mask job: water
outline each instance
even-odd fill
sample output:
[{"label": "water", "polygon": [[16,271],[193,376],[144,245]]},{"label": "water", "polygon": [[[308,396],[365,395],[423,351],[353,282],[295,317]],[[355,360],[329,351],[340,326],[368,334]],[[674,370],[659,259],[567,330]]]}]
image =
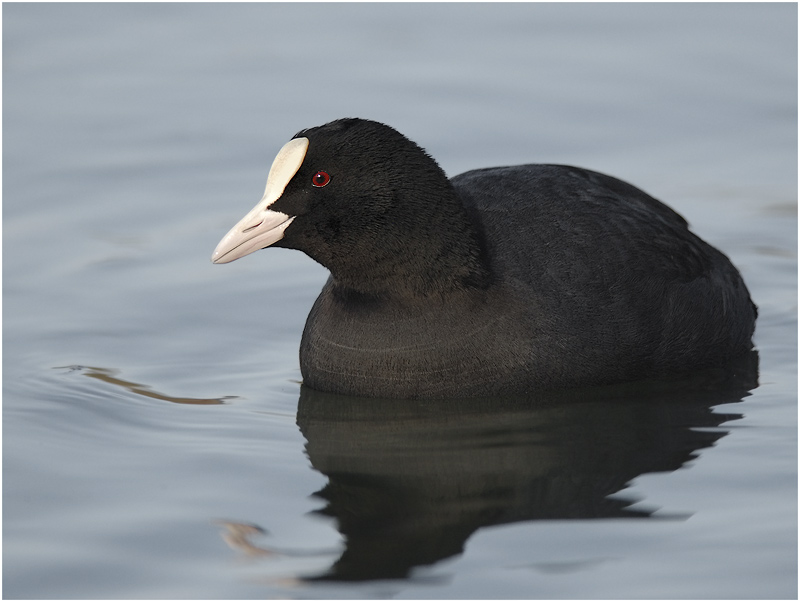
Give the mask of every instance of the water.
[{"label": "water", "polygon": [[[362,5],[12,4],[4,6],[3,369],[3,595],[7,598],[356,598],[367,597],[434,598],[797,598],[797,9],[795,5]],[[617,175],[668,202],[739,266],[761,311],[756,334],[760,385],[744,367],[737,376],[668,388],[578,392],[566,399],[492,400],[455,404],[368,403],[301,389],[297,353],[304,320],[327,272],[300,253],[271,249],[220,268],[208,260],[218,240],[260,197],[272,156],[295,131],[347,115],[388,122],[425,147],[451,175],[475,167],[529,162],[567,162]]]}]

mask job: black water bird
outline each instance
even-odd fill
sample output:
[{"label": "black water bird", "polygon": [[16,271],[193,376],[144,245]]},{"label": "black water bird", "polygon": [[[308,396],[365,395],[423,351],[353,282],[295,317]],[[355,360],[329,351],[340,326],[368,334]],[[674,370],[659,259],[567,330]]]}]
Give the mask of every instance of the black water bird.
[{"label": "black water bird", "polygon": [[300,365],[305,385],[317,390],[368,397],[433,398],[514,395],[534,391],[662,377],[725,364],[750,350],[757,310],[740,275],[725,255],[693,234],[682,216],[632,185],[597,172],[561,165],[524,165],[473,170],[449,179],[427,152],[389,126],[363,119],[343,119],[299,132],[279,152],[271,168],[263,199],[222,239],[212,256],[213,263],[227,263],[269,245],[301,250],[332,272],[308,316],[300,347]]}]

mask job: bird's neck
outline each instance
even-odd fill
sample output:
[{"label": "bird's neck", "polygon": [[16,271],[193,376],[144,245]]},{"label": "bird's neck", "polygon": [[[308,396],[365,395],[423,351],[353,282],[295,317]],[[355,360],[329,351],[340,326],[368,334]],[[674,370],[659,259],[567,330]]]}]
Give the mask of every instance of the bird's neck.
[{"label": "bird's neck", "polygon": [[456,198],[454,207],[440,208],[428,218],[422,216],[418,224],[405,232],[397,228],[397,222],[386,222],[392,225],[390,234],[361,241],[362,247],[344,256],[332,258],[325,265],[330,270],[337,288],[362,295],[402,300],[410,302],[438,297],[445,298],[454,293],[489,287],[492,278],[486,248],[480,228]]}]

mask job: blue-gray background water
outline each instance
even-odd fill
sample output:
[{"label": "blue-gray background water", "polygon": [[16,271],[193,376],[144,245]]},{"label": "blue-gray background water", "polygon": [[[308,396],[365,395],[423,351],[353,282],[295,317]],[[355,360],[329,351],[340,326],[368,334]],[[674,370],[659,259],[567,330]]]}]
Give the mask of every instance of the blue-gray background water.
[{"label": "blue-gray background water", "polygon": [[[3,593],[5,598],[231,598],[294,597],[797,598],[797,7],[793,4],[435,4],[111,4],[5,4],[3,8]],[[301,388],[297,352],[305,317],[328,273],[301,253],[270,248],[227,266],[212,266],[209,255],[223,234],[260,199],[269,166],[277,150],[298,130],[349,115],[388,122],[427,149],[451,176],[471,168],[533,162],[567,163],[610,173],[642,188],[682,213],[701,236],[727,253],[742,272],[760,311],[756,335],[761,384],[706,385],[704,391],[593,395],[552,403],[379,404],[317,395]]]}]

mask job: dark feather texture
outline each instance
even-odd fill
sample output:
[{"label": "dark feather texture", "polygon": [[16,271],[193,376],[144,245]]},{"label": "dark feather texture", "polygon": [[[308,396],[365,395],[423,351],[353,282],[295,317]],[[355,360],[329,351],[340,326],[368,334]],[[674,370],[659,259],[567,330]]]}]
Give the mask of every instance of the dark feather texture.
[{"label": "dark feather texture", "polygon": [[[310,141],[304,162],[272,209],[296,217],[277,245],[302,250],[332,272],[311,312],[300,344],[301,366],[305,384],[320,390],[363,396],[402,397],[442,397],[517,394],[532,390],[606,383],[668,375],[723,364],[751,349],[756,311],[741,276],[725,256],[689,231],[685,219],[641,190],[614,178],[579,168],[553,165],[527,165],[474,170],[449,179],[425,151],[386,125],[349,118],[298,133]],[[327,187],[314,189],[310,177],[322,168],[332,177]]]}]

